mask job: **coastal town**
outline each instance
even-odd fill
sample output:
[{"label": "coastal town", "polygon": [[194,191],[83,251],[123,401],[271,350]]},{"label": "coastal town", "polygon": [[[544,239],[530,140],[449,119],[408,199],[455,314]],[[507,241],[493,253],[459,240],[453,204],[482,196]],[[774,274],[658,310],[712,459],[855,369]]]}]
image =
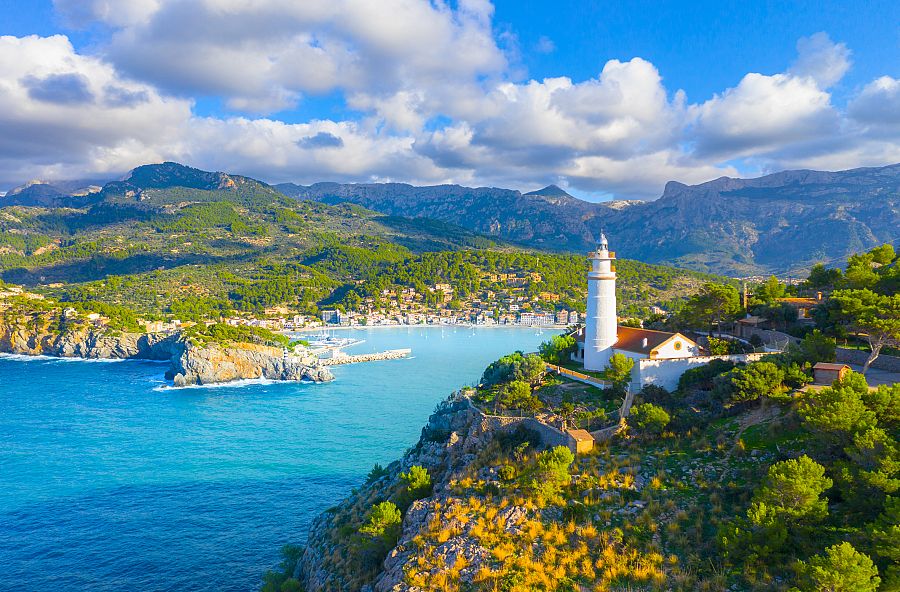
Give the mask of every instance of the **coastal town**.
[{"label": "coastal town", "polygon": [[[163,318],[138,318],[137,322],[148,333],[172,333],[202,322],[222,322],[231,326],[259,327],[277,332],[284,332],[351,327],[396,326],[513,326],[555,328],[565,328],[583,322],[583,313],[559,305],[560,296],[549,292],[542,292],[530,297],[519,287],[500,294],[489,290],[474,298],[458,299],[454,297],[454,287],[442,282],[433,286],[430,291],[441,295],[440,302],[435,304],[426,301],[426,296],[412,288],[383,289],[377,305],[373,297],[361,300],[358,310],[346,310],[342,307],[324,308],[317,314],[299,314],[287,305],[269,307],[258,313],[243,313],[224,317],[194,320],[182,319],[170,314]],[[26,292],[19,286],[8,285],[0,290],[0,310],[4,309],[4,300],[22,295],[32,299],[44,299],[41,294]],[[85,314],[86,319],[99,328],[109,325],[109,317],[97,312]],[[499,279],[517,284],[525,280],[511,275]],[[64,312],[69,318],[80,315],[74,308],[66,308]],[[653,307],[655,313],[664,313],[659,307]]]}]

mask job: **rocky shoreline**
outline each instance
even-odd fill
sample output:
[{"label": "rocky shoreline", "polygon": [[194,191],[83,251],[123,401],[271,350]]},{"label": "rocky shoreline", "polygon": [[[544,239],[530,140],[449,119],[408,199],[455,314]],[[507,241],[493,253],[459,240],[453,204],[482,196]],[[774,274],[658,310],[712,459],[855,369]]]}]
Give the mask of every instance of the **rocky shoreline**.
[{"label": "rocky shoreline", "polygon": [[283,355],[283,349],[247,343],[212,344],[196,345],[181,334],[143,334],[123,332],[110,332],[91,327],[86,327],[65,331],[54,331],[47,327],[8,324],[0,320],[0,353],[92,359],[124,359],[170,361],[170,367],[165,376],[176,386],[219,384],[237,380],[266,378],[271,380],[327,382],[333,379],[332,373],[326,368],[314,362]]},{"label": "rocky shoreline", "polygon": [[[358,489],[349,497],[314,520],[310,528],[305,548],[292,576],[300,581],[306,592],[344,591],[379,592],[413,592],[417,589],[406,582],[405,572],[417,559],[416,536],[440,514],[441,509],[454,502],[453,483],[464,475],[479,453],[503,430],[478,411],[466,398],[456,395],[439,405],[424,428],[419,442],[400,459],[386,467],[384,475],[370,481]],[[432,478],[433,490],[431,496],[414,501],[403,515],[400,539],[382,562],[367,565],[353,554],[352,537],[347,534],[373,503],[396,496],[403,486],[400,474],[416,465],[425,467]],[[470,537],[463,534],[447,541],[438,554],[444,557],[448,565],[454,565],[457,557],[464,557],[469,567],[464,570],[463,577],[472,578],[489,553]],[[502,519],[512,528],[526,517],[527,509],[511,506],[503,511]],[[489,483],[497,478],[496,474],[484,474],[483,478]]]}]

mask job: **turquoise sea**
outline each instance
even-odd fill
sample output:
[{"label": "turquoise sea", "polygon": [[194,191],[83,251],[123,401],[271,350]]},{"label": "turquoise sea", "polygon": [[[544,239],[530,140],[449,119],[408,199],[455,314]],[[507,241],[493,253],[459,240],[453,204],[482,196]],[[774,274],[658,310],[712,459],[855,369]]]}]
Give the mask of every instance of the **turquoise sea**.
[{"label": "turquoise sea", "polygon": [[0,356],[0,591],[250,591],[258,589],[263,572],[277,565],[282,544],[302,543],[312,517],[340,500],[363,479],[373,463],[388,464],[416,442],[424,422],[437,403],[455,389],[476,382],[487,363],[515,349],[532,351],[554,332],[525,329],[378,328],[340,332],[366,341],[349,352],[358,353],[402,347],[413,348],[413,358],[336,367],[336,381],[328,384],[262,383],[178,389],[168,388],[162,376],[167,365],[147,362],[94,362]]}]

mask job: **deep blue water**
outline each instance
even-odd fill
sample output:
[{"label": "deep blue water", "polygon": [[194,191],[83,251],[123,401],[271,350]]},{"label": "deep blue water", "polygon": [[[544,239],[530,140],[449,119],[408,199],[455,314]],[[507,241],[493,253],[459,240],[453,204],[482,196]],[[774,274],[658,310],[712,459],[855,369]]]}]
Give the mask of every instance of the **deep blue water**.
[{"label": "deep blue water", "polygon": [[437,403],[453,390],[476,381],[487,363],[515,349],[532,350],[551,333],[524,329],[395,329],[346,332],[367,341],[352,352],[413,347],[413,359],[369,363],[334,368],[337,380],[328,384],[276,383],[178,389],[167,388],[162,378],[166,365],[141,362],[96,362],[0,357],[0,591],[249,591],[258,589],[262,572],[276,566],[283,543],[303,543],[310,520],[358,485],[375,461],[387,465],[417,440],[423,424]]}]

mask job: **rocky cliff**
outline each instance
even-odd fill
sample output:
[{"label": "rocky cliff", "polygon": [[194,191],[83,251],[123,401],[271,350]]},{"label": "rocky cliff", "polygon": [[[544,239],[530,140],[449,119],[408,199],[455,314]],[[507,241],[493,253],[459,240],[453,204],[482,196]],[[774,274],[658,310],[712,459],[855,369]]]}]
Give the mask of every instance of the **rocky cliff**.
[{"label": "rocky cliff", "polygon": [[[509,437],[508,430],[501,430],[471,406],[466,399],[456,397],[442,403],[428,421],[417,444],[400,460],[389,465],[382,476],[370,480],[343,502],[318,517],[311,526],[306,547],[294,573],[308,592],[362,591],[367,592],[411,592],[417,588],[410,583],[413,568],[420,570],[420,577],[428,577],[430,568],[421,566],[421,534],[438,520],[443,521],[442,513],[459,503],[454,491],[455,484],[474,475],[488,484],[497,481],[496,470],[489,467],[478,468],[478,458],[501,433]],[[404,487],[400,474],[415,465],[424,466],[432,477],[433,491],[427,498],[412,501],[404,515],[399,540],[387,553],[360,539],[357,530],[373,504],[386,500],[397,500],[398,505],[403,505]],[[434,549],[435,565],[467,565],[461,571],[460,577],[471,582],[489,553],[462,527],[456,535],[444,540],[440,548]],[[512,529],[524,518],[530,510],[512,505],[503,509],[499,518]]]},{"label": "rocky cliff", "polygon": [[63,325],[46,318],[34,317],[28,321],[16,322],[0,319],[0,352],[25,355],[40,355],[92,359],[125,359],[168,360],[172,363],[166,375],[177,386],[220,383],[243,379],[306,380],[321,382],[332,380],[333,376],[327,368],[290,357],[285,359],[281,349],[244,343],[196,345],[179,334],[165,335],[107,331],[88,325]]},{"label": "rocky cliff", "polygon": [[289,381],[309,380],[317,382],[324,382],[332,380],[333,376],[327,368],[314,364],[306,364],[292,357],[284,358],[282,350],[278,348],[246,343],[230,344],[226,346],[214,345],[199,346],[185,341],[180,355],[172,355],[172,366],[166,376],[177,386],[220,383],[246,379],[255,379],[262,378]]},{"label": "rocky cliff", "polygon": [[589,203],[574,197],[554,185],[525,195],[509,189],[464,187],[455,185],[420,187],[402,184],[353,184],[319,183],[308,186],[279,184],[275,187],[289,197],[333,203],[348,202],[391,215],[440,220],[510,242],[543,249],[583,252],[591,248],[603,228],[620,257],[651,263],[662,263],[703,271],[740,275],[763,272],[801,273],[818,261],[842,261],[849,255],[896,239],[900,216],[900,163],[890,166],[831,172],[805,170],[785,171],[753,179],[721,178],[693,186],[671,181],[656,201]]}]

